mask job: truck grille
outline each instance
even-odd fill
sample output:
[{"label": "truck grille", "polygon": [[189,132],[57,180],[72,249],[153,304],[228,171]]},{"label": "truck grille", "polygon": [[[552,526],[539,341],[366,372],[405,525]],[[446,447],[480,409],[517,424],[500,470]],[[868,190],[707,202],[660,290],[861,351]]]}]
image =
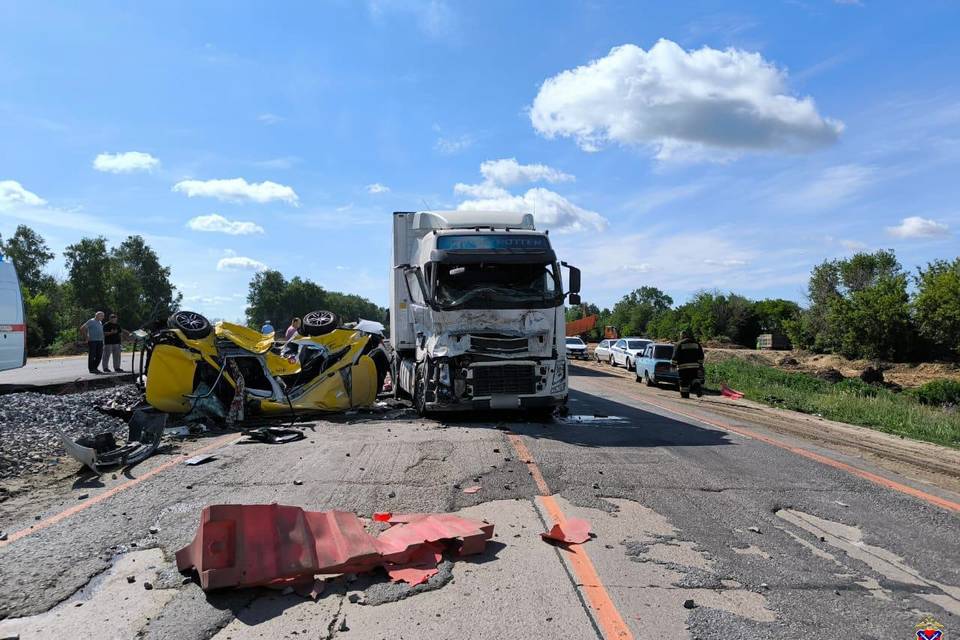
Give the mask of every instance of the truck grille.
[{"label": "truck grille", "polygon": [[530,394],[534,393],[536,381],[535,374],[535,369],[533,365],[500,365],[496,366],[473,367],[473,396],[488,396],[498,394]]},{"label": "truck grille", "polygon": [[509,354],[526,352],[528,348],[528,337],[516,337],[502,336],[494,334],[474,334],[470,336],[472,351],[501,354]]}]

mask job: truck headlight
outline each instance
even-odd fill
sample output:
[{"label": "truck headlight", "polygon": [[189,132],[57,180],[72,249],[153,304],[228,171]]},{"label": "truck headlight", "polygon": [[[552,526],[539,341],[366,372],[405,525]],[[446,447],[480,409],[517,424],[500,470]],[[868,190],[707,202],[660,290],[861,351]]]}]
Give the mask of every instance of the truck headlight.
[{"label": "truck headlight", "polygon": [[565,388],[567,377],[567,360],[558,360],[554,371],[553,382],[551,388],[552,393],[562,392]]}]

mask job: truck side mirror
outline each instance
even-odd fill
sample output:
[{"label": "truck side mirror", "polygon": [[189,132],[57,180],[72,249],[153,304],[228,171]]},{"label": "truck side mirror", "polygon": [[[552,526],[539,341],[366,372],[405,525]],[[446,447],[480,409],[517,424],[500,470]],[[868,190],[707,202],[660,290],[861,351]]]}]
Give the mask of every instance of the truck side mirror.
[{"label": "truck side mirror", "polygon": [[570,305],[576,306],[581,304],[581,298],[579,293],[570,293],[568,297]]},{"label": "truck side mirror", "polygon": [[570,272],[569,277],[569,291],[573,294],[579,294],[581,286],[581,272],[577,267],[570,266],[569,269]]}]

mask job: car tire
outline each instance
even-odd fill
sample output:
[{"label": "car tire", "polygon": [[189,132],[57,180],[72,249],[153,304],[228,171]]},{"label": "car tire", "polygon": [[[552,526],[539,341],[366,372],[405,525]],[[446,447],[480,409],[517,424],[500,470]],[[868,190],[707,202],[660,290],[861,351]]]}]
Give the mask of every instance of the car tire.
[{"label": "car tire", "polygon": [[611,354],[609,358],[609,362],[610,366],[615,367],[617,366],[616,361],[613,355]]},{"label": "car tire", "polygon": [[634,366],[633,366],[629,357],[627,357],[625,361],[625,368],[629,371],[634,369]]},{"label": "car tire", "polygon": [[646,386],[650,387],[654,387],[656,386],[656,382],[650,378],[649,373],[648,371],[644,371],[644,378]]},{"label": "car tire", "polygon": [[192,311],[181,310],[174,313],[168,318],[168,327],[172,329],[178,329],[189,339],[195,340],[205,338],[210,335],[212,329],[209,320],[200,314]]},{"label": "car tire", "polygon": [[316,310],[308,313],[302,319],[301,331],[308,336],[320,336],[328,334],[337,329],[340,324],[340,318],[336,313],[325,310]]}]

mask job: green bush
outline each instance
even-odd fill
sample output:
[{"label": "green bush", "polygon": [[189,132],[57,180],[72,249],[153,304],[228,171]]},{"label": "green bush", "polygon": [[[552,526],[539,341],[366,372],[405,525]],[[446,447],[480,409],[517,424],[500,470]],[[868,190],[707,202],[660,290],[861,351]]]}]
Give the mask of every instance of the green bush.
[{"label": "green bush", "polygon": [[82,349],[82,345],[78,345],[79,337],[77,328],[61,330],[55,338],[49,349],[50,353],[54,355],[73,355],[79,353]]},{"label": "green bush", "polygon": [[960,404],[960,381],[945,379],[939,379],[926,383],[918,388],[907,390],[908,395],[913,398],[918,402],[925,405],[940,406]]},{"label": "green bush", "polygon": [[771,367],[752,364],[742,359],[732,359],[706,365],[707,385],[714,387],[724,384],[743,393],[747,398],[781,408],[822,416],[827,419],[871,428],[885,432],[955,447],[960,446],[960,413],[947,411],[937,406],[960,400],[960,383],[945,380],[932,382],[916,390],[897,394],[883,388],[872,386],[855,379],[832,384],[808,374],[783,371]]}]

